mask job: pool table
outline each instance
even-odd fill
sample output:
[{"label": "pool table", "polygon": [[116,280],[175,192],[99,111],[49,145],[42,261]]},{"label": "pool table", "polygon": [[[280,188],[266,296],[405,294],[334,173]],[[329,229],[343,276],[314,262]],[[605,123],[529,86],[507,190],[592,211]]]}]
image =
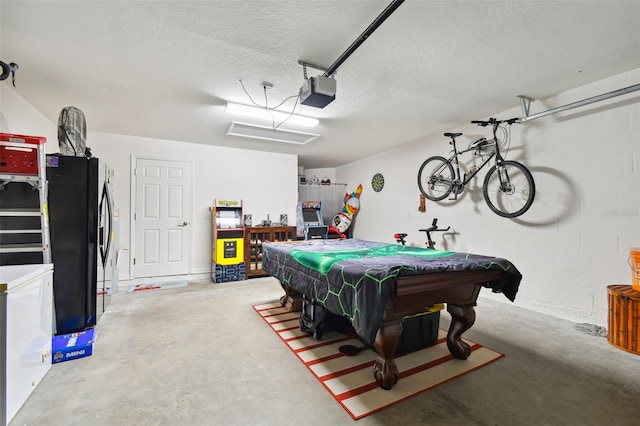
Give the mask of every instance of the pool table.
[{"label": "pool table", "polygon": [[462,340],[462,334],[472,326],[475,320],[474,308],[481,288],[488,287],[514,301],[522,276],[511,262],[501,258],[463,253],[441,251],[353,239],[340,240],[310,240],[291,243],[268,243],[263,246],[263,269],[279,280],[288,293],[298,292],[316,300],[333,313],[348,317],[360,337],[376,349],[378,356],[374,364],[374,377],[381,388],[390,389],[399,380],[399,372],[393,357],[402,331],[403,318],[423,311],[436,303],[445,303],[452,319],[447,338],[447,346],[452,355],[459,359],[466,359],[471,353],[470,347]]}]

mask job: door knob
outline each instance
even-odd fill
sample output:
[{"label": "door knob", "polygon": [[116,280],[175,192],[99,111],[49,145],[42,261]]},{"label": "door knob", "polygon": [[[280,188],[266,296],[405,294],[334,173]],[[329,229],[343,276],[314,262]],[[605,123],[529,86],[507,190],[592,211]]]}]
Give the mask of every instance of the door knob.
[{"label": "door knob", "polygon": [[188,225],[189,223],[185,221],[185,222],[182,223],[177,225],[179,227],[184,227]]}]

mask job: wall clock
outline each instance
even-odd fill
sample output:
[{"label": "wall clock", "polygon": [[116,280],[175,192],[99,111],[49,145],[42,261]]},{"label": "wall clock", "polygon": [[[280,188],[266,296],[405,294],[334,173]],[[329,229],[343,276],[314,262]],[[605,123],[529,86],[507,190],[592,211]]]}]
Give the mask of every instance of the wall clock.
[{"label": "wall clock", "polygon": [[384,178],[382,174],[380,173],[376,173],[373,177],[371,183],[372,187],[375,192],[379,192],[383,189],[384,185]]}]

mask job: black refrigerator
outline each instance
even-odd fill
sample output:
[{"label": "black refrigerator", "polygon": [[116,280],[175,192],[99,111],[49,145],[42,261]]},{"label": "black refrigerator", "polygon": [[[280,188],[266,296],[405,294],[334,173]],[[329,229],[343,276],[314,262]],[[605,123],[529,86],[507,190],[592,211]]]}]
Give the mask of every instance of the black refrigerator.
[{"label": "black refrigerator", "polygon": [[109,285],[105,281],[104,266],[109,262],[113,212],[112,181],[113,173],[99,158],[91,158],[55,155],[47,155],[48,205],[52,261],[54,265],[53,290],[54,296],[54,311],[56,326],[55,334],[60,335],[82,331],[95,326],[108,301],[106,289]]}]

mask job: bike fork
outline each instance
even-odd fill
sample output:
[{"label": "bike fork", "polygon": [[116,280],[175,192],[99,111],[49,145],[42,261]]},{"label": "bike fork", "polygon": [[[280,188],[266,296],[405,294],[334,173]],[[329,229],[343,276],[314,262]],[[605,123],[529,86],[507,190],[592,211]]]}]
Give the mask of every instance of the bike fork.
[{"label": "bike fork", "polygon": [[501,164],[497,166],[497,170],[500,183],[500,191],[506,193],[511,193],[513,189],[510,180],[507,169]]}]

